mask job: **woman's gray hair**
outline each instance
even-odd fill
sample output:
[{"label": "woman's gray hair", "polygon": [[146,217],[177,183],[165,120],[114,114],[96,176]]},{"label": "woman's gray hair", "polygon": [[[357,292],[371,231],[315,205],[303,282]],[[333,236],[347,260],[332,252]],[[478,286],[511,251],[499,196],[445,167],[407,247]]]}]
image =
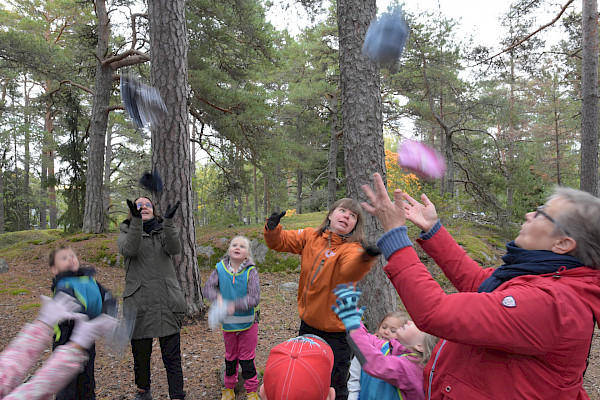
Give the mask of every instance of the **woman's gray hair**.
[{"label": "woman's gray hair", "polygon": [[555,230],[559,233],[565,234],[575,240],[576,247],[571,254],[582,262],[587,266],[596,269],[600,269],[600,199],[586,192],[575,189],[563,187],[556,187],[553,193],[548,200],[562,199],[570,203],[561,213],[554,217],[555,221]]}]

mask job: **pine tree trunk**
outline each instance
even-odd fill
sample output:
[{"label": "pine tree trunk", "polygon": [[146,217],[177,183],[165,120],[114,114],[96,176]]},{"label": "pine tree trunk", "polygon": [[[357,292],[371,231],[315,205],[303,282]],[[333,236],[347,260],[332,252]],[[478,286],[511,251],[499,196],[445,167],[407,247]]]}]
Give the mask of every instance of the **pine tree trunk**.
[{"label": "pine tree trunk", "polygon": [[337,199],[337,157],[339,146],[338,144],[339,140],[338,130],[339,132],[337,105],[337,96],[335,93],[331,99],[331,108],[332,110],[330,126],[330,132],[331,136],[330,141],[330,147],[328,155],[328,177],[327,200],[327,209],[331,208]]},{"label": "pine tree trunk", "polygon": [[31,126],[30,103],[29,89],[27,87],[27,80],[25,77],[24,84],[24,106],[25,114],[24,141],[23,145],[24,149],[24,161],[23,159],[24,167],[24,176],[23,183],[25,194],[25,212],[27,216],[25,229],[27,230],[31,229],[30,218],[30,211],[31,201],[30,197],[31,193],[30,188],[30,178],[31,154],[30,150],[31,136]]},{"label": "pine tree trunk", "polygon": [[110,27],[105,1],[95,1],[98,20],[98,40],[96,50],[97,63],[92,110],[89,132],[89,144],[87,153],[88,157],[86,179],[86,192],[84,217],[82,231],[93,233],[103,233],[106,229],[106,218],[103,201],[103,178],[105,147],[105,142],[108,120],[108,109],[112,87],[112,81],[113,71],[110,65],[104,65],[103,61],[108,50]]},{"label": "pine tree trunk", "polygon": [[296,211],[298,214],[302,214],[302,194],[303,176],[303,172],[301,169],[297,169],[297,182],[296,203]]},{"label": "pine tree trunk", "polygon": [[195,230],[192,206],[190,139],[188,129],[188,108],[187,99],[188,83],[187,79],[188,63],[187,59],[188,45],[185,20],[185,0],[148,0],[148,6],[150,45],[152,57],[151,72],[153,84],[159,91],[167,107],[168,115],[161,121],[152,127],[152,165],[162,174],[164,189],[158,199],[160,212],[164,213],[168,204],[175,204],[178,199],[182,202],[181,207],[174,216],[181,229],[182,253],[175,258],[178,277],[186,299],[189,315],[193,316],[204,310],[204,306],[200,289],[200,278],[197,264],[195,240]]},{"label": "pine tree trunk", "polygon": [[103,179],[102,193],[103,215],[105,215],[108,222],[108,218],[110,209],[110,197],[111,187],[110,183],[111,177],[112,147],[112,134],[111,129],[107,129],[106,134],[105,157]]},{"label": "pine tree trunk", "polygon": [[582,55],[582,111],[581,134],[581,173],[580,188],[598,197],[598,143],[599,114],[598,105],[599,100],[598,85],[598,5],[597,0],[583,0],[582,7],[583,50]]},{"label": "pine tree trunk", "polygon": [[4,173],[4,167],[6,164],[6,149],[2,153],[2,159],[0,162],[0,234],[5,233],[5,217],[4,198],[5,200],[4,191],[4,179],[3,181]]},{"label": "pine tree trunk", "polygon": [[[385,181],[384,143],[382,129],[382,107],[380,89],[379,65],[371,61],[360,52],[368,26],[376,14],[376,0],[338,0],[338,24],[340,47],[340,73],[342,120],[344,136],[344,155],[346,175],[347,196],[362,201],[367,200],[360,186],[372,182],[372,173],[379,172]],[[383,257],[361,283],[364,292],[363,301],[367,308],[364,319],[371,330],[377,326],[385,314],[396,308],[396,293],[383,271]],[[365,212],[365,233],[370,241],[374,242],[382,233],[379,222]]]}]

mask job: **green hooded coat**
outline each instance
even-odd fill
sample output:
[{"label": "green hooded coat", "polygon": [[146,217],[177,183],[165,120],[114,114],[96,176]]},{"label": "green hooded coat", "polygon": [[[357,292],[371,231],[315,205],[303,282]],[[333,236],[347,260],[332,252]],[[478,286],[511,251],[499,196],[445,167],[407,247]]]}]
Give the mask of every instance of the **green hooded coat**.
[{"label": "green hooded coat", "polygon": [[172,259],[173,255],[180,253],[181,249],[178,230],[172,218],[164,219],[163,223],[149,233],[144,233],[142,219],[133,217],[130,221],[124,221],[120,226],[120,232],[117,243],[119,251],[125,258],[126,278],[123,296],[124,312],[135,318],[131,339],[162,337],[174,334],[180,331],[183,316],[188,309],[177,277]]}]

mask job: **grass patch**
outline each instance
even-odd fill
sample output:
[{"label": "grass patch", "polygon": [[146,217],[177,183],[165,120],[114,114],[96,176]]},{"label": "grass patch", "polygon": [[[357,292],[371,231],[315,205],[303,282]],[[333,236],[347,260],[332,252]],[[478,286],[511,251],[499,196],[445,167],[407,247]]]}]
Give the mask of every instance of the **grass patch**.
[{"label": "grass patch", "polygon": [[0,250],[7,248],[16,244],[28,243],[33,244],[45,244],[60,239],[62,230],[56,229],[49,229],[47,230],[33,230],[12,232],[0,234]]},{"label": "grass patch", "polygon": [[257,263],[258,270],[261,272],[289,272],[294,271],[299,268],[300,264],[300,260],[299,256],[294,255],[285,253],[279,253],[269,250],[266,254],[264,263]]},{"label": "grass patch", "polygon": [[21,309],[23,311],[36,308],[36,309],[41,307],[41,304],[39,303],[32,303],[28,304],[22,305],[18,308]]},{"label": "grass patch", "polygon": [[12,295],[16,295],[27,294],[31,293],[28,290],[24,289],[16,289],[9,293]]}]

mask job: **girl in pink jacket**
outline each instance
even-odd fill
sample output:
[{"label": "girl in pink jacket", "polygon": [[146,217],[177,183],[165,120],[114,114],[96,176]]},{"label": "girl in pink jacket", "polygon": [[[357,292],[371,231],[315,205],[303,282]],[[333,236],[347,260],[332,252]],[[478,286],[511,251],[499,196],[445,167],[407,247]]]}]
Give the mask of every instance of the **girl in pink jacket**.
[{"label": "girl in pink jacket", "polygon": [[359,400],[390,400],[394,399],[413,400],[424,400],[423,381],[423,370],[438,339],[419,330],[411,320],[407,320],[395,332],[396,339],[384,340],[369,333],[360,320],[365,308],[358,309],[356,305],[362,291],[351,284],[338,286],[334,292],[338,297],[333,310],[339,316],[347,331],[349,343],[362,367],[360,379],[360,386]]},{"label": "girl in pink jacket", "polygon": [[[105,314],[89,322],[84,314],[74,312],[80,307],[73,298],[60,292],[52,300],[42,295],[43,304],[37,320],[32,323],[26,325],[0,355],[0,400],[49,400],[81,371],[83,365],[88,358],[88,354],[85,349],[90,347],[97,338],[115,326],[116,320]],[[38,361],[43,351],[50,347],[54,331],[52,327],[63,320],[77,320],[70,340],[67,344],[60,346],[28,382],[22,383],[27,373]]]}]

